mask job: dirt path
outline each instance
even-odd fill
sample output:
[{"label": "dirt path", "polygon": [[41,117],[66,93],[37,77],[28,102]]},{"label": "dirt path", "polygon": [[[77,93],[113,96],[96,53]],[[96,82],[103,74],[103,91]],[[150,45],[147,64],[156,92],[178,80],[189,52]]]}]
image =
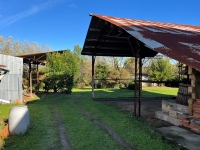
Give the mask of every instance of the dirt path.
[{"label": "dirt path", "polygon": [[60,139],[61,148],[59,149],[64,150],[72,150],[72,148],[71,144],[67,135],[67,131],[65,126],[66,125],[62,124],[61,119],[57,111],[56,110],[55,106],[53,110],[54,118],[56,123],[55,125],[58,130],[59,135]]},{"label": "dirt path", "polygon": [[[55,128],[57,129],[59,136],[60,141],[60,145],[59,149],[62,150],[72,150],[72,146],[70,141],[67,135],[67,131],[66,127],[62,122],[59,114],[56,109],[56,108],[55,104],[52,108],[53,112],[52,112],[55,122]],[[45,92],[44,94],[38,94],[41,99],[45,97],[46,96]]]},{"label": "dirt path", "polygon": [[114,130],[104,123],[98,120],[96,120],[94,116],[88,112],[86,111],[84,111],[84,113],[87,117],[91,119],[94,124],[98,126],[102,129],[106,131],[112,138],[122,146],[125,148],[123,149],[130,150],[135,150],[137,149],[131,146],[122,139],[122,137],[117,134]]}]

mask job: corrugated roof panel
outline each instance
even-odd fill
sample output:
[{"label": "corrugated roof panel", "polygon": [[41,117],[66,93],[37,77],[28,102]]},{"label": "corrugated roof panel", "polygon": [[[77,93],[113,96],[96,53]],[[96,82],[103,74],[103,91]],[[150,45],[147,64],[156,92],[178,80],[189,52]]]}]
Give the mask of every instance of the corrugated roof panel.
[{"label": "corrugated roof panel", "polygon": [[200,28],[199,26],[195,26],[179,24],[166,23],[147,21],[136,20],[132,19],[120,18],[115,17],[92,14],[93,17],[97,17],[101,19],[111,23],[121,28],[131,35],[136,38],[143,43],[149,48],[155,51],[163,54],[167,56],[183,63],[189,66],[191,66],[199,70],[200,70]]}]

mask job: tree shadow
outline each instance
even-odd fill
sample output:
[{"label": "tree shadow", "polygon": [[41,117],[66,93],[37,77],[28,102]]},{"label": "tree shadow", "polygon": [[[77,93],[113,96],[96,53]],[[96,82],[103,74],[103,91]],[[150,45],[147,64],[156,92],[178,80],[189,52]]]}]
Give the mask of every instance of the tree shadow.
[{"label": "tree shadow", "polygon": [[[87,88],[83,88],[77,89],[79,88],[74,89],[72,93],[70,94],[61,93],[57,93],[49,92],[51,93],[39,92],[34,93],[37,95],[38,99],[35,99],[27,102],[28,105],[37,103],[44,104],[48,103],[48,100],[50,103],[50,99],[45,99],[46,96],[51,97],[54,99],[55,99],[60,96],[63,95],[63,98],[68,98],[66,97],[73,98],[80,100],[88,99],[92,99],[92,89],[89,87],[85,87]],[[104,100],[108,99],[113,100],[124,100],[124,101],[128,100],[133,100],[135,97],[134,92],[135,92],[134,90],[124,89],[95,89],[94,96],[94,100],[100,99]],[[142,99],[157,99],[168,98],[166,99],[174,98],[175,96],[175,95],[163,92],[161,90],[160,94],[159,91],[154,92],[143,90],[142,93]],[[138,97],[138,96],[139,95],[135,96]],[[57,95],[59,96],[56,96]]]}]

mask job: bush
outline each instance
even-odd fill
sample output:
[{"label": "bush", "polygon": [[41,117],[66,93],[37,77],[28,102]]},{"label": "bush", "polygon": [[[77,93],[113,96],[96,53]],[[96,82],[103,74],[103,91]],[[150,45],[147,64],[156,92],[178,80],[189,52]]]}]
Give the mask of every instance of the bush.
[{"label": "bush", "polygon": [[79,88],[84,88],[85,87],[85,83],[83,82],[80,83],[76,86]]},{"label": "bush", "polygon": [[43,80],[44,84],[45,84],[44,88],[45,92],[50,92],[48,91],[53,90],[55,92],[62,91],[68,94],[71,94],[72,89],[73,85],[73,81],[74,77],[73,75],[65,74],[61,75],[55,75],[47,77]]},{"label": "bush", "polygon": [[[135,90],[135,83],[136,82],[132,81],[128,84],[128,87],[127,88],[131,90]],[[138,90],[138,85],[137,88]]]},{"label": "bush", "polygon": [[189,80],[185,78],[179,81],[179,79],[175,78],[176,79],[168,80],[165,84],[165,86],[170,87],[179,87],[179,83],[190,84],[190,81]]},{"label": "bush", "polygon": [[127,88],[131,90],[134,90],[135,88],[135,83],[136,82],[132,81],[128,84],[128,87]]}]

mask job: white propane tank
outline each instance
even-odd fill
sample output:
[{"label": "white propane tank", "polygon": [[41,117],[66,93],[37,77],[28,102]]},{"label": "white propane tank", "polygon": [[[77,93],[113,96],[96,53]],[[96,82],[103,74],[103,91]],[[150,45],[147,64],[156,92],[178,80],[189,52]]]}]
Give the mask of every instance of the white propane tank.
[{"label": "white propane tank", "polygon": [[12,107],[9,114],[8,123],[9,131],[11,135],[18,134],[24,134],[26,132],[27,128],[30,123],[30,114],[27,106],[14,106],[16,107]]}]

